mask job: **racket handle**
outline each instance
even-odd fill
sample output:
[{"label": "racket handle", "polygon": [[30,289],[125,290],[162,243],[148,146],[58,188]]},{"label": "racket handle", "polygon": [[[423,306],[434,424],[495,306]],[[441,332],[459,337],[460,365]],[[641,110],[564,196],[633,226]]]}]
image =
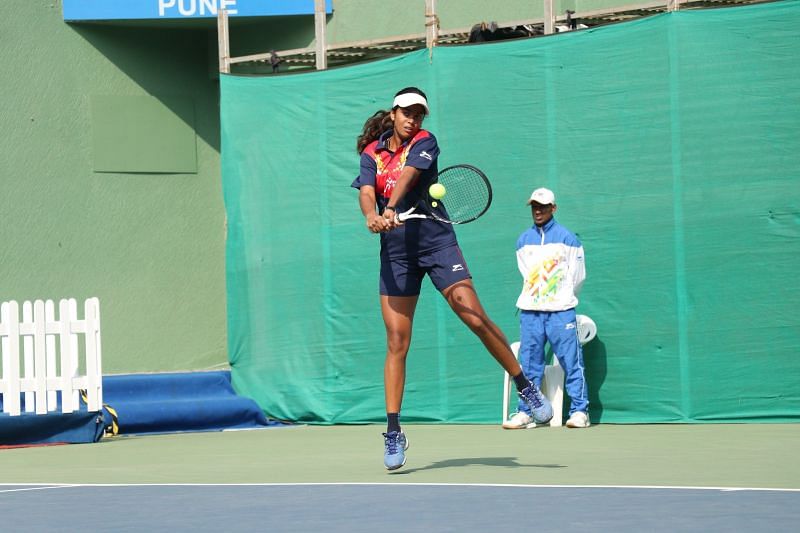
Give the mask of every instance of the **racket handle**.
[{"label": "racket handle", "polygon": [[410,214],[406,215],[400,214],[401,215],[397,215],[397,220],[401,222],[405,221],[409,219],[421,219],[432,218],[428,216],[421,214]]},{"label": "racket handle", "polygon": [[412,207],[411,209],[395,215],[395,220],[398,222],[402,222],[410,218],[425,218],[425,215],[416,215],[412,214],[416,207]]}]

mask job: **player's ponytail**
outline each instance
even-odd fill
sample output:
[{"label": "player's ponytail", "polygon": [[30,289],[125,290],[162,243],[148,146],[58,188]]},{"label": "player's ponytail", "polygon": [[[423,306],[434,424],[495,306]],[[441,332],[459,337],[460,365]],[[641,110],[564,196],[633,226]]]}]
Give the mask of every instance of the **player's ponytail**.
[{"label": "player's ponytail", "polygon": [[392,128],[392,123],[389,110],[381,110],[372,115],[364,124],[362,133],[357,140],[357,153],[362,153],[366,146],[377,139],[385,131]]}]

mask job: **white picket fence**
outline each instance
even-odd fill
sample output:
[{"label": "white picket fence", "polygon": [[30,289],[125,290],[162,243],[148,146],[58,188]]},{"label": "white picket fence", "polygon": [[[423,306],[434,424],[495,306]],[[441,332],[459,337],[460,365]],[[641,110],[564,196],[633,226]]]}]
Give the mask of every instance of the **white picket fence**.
[{"label": "white picket fence", "polygon": [[[24,395],[24,411],[39,414],[56,411],[60,399],[62,413],[70,413],[80,409],[80,390],[86,390],[88,411],[100,411],[102,407],[102,380],[99,299],[90,297],[84,304],[84,319],[78,319],[78,307],[75,299],[61,299],[57,308],[52,300],[25,301],[21,306],[22,314],[20,319],[20,305],[15,301],[3,302],[0,307],[0,352],[2,356],[2,373],[0,377],[0,391],[4,412],[12,416],[20,416],[22,409],[21,400]],[[82,354],[86,375],[79,375]]]}]

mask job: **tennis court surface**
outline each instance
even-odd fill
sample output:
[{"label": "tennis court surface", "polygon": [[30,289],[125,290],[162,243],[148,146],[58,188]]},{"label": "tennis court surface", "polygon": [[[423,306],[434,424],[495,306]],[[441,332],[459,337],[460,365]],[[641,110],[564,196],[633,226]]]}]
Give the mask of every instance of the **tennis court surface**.
[{"label": "tennis court surface", "polygon": [[483,531],[526,526],[555,532],[584,527],[595,530],[702,531],[791,530],[800,516],[800,464],[794,451],[800,439],[800,426],[791,424],[703,425],[599,425],[580,432],[559,427],[507,432],[496,426],[406,425],[411,446],[406,467],[391,474],[382,468],[382,426],[303,426],[247,431],[175,434],[107,439],[95,444],[0,450],[0,509],[6,530],[48,531],[106,526],[125,531],[147,530],[244,531],[268,528],[273,531],[361,531],[398,527],[412,531]]}]

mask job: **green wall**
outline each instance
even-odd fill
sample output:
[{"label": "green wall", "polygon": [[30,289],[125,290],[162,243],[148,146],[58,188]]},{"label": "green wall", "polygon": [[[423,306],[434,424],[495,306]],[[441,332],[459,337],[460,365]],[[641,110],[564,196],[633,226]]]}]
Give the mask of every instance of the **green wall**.
[{"label": "green wall", "polygon": [[[0,216],[3,240],[0,250],[0,301],[100,297],[105,373],[111,373],[212,368],[226,363],[224,252],[224,216],[219,175],[219,122],[217,81],[209,77],[209,41],[207,29],[117,27],[106,25],[69,25],[62,21],[61,2],[49,0],[4,0],[0,29],[4,60],[0,120],[5,130],[0,139]],[[196,173],[144,172],[122,173],[93,171],[96,158],[110,153],[96,154],[93,134],[104,117],[91,117],[92,101],[98,97],[119,97],[120,102],[132,101],[131,96],[154,96],[174,125],[177,119],[196,130]],[[126,154],[128,144],[118,147],[119,155]]]},{"label": "green wall", "polygon": [[[225,219],[219,173],[219,123],[216,28],[213,20],[188,23],[67,24],[62,20],[60,0],[3,0],[0,34],[4,60],[0,117],[5,130],[0,140],[0,216],[3,245],[0,249],[0,301],[100,297],[103,325],[104,370],[109,373],[203,369],[227,364],[224,255]],[[401,11],[372,0],[334,0],[334,12],[327,20],[328,39],[332,43],[424,32],[424,0],[408,0]],[[163,171],[151,170],[159,155],[132,153],[140,144],[115,143],[104,133],[117,124],[128,126],[140,116],[142,99],[159,105],[161,121],[149,126],[165,136],[176,129],[195,130],[196,172],[176,173],[170,154],[162,155]],[[238,55],[309,46],[314,42],[313,16],[231,20],[231,53]],[[437,0],[442,29],[465,27],[484,20],[507,21],[541,17],[542,1]],[[585,1],[556,1],[557,15],[566,9],[587,10],[625,2],[619,0]],[[129,172],[95,172],[122,161]],[[100,107],[114,111],[99,117],[91,113]],[[148,130],[132,128],[133,136]]]}]

